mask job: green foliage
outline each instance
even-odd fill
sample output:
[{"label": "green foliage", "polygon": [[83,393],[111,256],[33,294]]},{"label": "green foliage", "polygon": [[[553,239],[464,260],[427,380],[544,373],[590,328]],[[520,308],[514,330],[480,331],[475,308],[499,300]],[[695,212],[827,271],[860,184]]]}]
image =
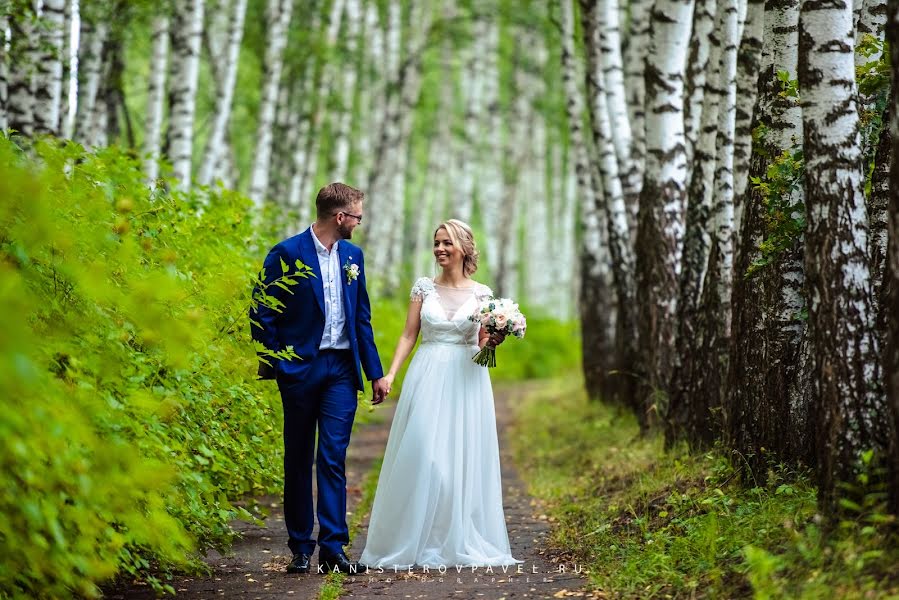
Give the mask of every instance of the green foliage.
[{"label": "green foliage", "polygon": [[39,141],[26,153],[0,138],[0,294],[5,309],[0,316],[0,387],[4,404],[0,432],[0,459],[4,463],[0,501],[0,595],[25,598],[97,595],[96,584],[116,575],[144,578],[161,590],[170,569],[197,567],[196,553],[208,547],[225,548],[234,536],[228,521],[253,516],[228,501],[249,494],[278,491],[281,477],[280,405],[273,387],[254,382],[256,361],[246,319],[254,273],[270,241],[258,238],[247,216],[251,204],[243,197],[225,190],[202,190],[192,193],[147,191],[137,160],[113,147],[88,154],[76,145]]},{"label": "green foliage", "polygon": [[641,436],[633,416],[595,402],[587,402],[577,381],[545,387],[522,401],[514,441],[520,470],[554,527],[552,543],[586,568],[593,586],[622,597],[799,598],[888,598],[899,593],[892,575],[899,558],[899,544],[890,529],[891,518],[876,510],[865,509],[830,530],[817,512],[815,488],[802,474],[791,473],[776,465],[750,490],[741,485],[728,457],[719,450],[692,455],[683,447],[667,453],[659,436]]},{"label": "green foliage", "polygon": [[751,183],[760,193],[764,210],[763,216],[766,229],[766,235],[759,248],[761,255],[749,268],[748,275],[753,275],[760,269],[774,261],[782,253],[792,247],[806,229],[805,203],[797,199],[804,184],[804,158],[801,145],[783,151],[769,163],[764,177],[750,177]]}]

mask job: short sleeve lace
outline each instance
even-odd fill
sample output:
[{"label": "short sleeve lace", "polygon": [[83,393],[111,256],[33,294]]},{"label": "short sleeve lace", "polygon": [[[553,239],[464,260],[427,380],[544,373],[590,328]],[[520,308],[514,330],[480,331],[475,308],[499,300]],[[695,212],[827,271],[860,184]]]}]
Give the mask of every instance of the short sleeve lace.
[{"label": "short sleeve lace", "polygon": [[415,281],[410,293],[410,299],[413,301],[422,302],[426,296],[434,292],[435,290],[434,284],[432,280],[426,277],[421,277]]},{"label": "short sleeve lace", "polygon": [[491,288],[483,284],[478,283],[475,287],[474,294],[480,299],[489,297],[493,297],[493,292]]}]

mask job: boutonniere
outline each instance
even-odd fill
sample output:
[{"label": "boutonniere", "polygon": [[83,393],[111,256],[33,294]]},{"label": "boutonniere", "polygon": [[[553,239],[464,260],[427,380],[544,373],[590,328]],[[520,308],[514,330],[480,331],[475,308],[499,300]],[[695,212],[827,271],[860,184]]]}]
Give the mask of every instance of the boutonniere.
[{"label": "boutonniere", "polygon": [[353,280],[357,279],[359,275],[359,266],[356,264],[350,262],[351,258],[348,257],[346,262],[343,267],[346,274],[347,280],[347,285],[351,284]]}]

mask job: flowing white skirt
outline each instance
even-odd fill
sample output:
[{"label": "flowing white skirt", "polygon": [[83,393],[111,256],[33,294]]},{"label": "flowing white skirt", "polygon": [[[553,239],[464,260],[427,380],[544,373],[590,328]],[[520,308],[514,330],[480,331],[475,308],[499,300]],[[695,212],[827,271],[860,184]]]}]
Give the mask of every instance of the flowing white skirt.
[{"label": "flowing white skirt", "polygon": [[503,511],[501,477],[493,393],[487,369],[471,362],[478,346],[433,343],[422,343],[414,357],[407,372],[391,429],[373,505],[366,544],[360,562],[372,566],[407,568],[414,565],[433,567],[462,565],[469,566],[501,566],[522,562],[512,558]]}]

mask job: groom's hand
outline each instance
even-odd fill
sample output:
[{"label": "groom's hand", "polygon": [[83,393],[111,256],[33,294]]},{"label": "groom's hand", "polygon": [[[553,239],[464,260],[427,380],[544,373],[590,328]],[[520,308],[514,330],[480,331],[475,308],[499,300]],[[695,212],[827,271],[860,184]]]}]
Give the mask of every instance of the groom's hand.
[{"label": "groom's hand", "polygon": [[388,383],[385,377],[372,381],[372,389],[373,393],[372,404],[376,405],[382,403],[386,397],[388,392]]}]

